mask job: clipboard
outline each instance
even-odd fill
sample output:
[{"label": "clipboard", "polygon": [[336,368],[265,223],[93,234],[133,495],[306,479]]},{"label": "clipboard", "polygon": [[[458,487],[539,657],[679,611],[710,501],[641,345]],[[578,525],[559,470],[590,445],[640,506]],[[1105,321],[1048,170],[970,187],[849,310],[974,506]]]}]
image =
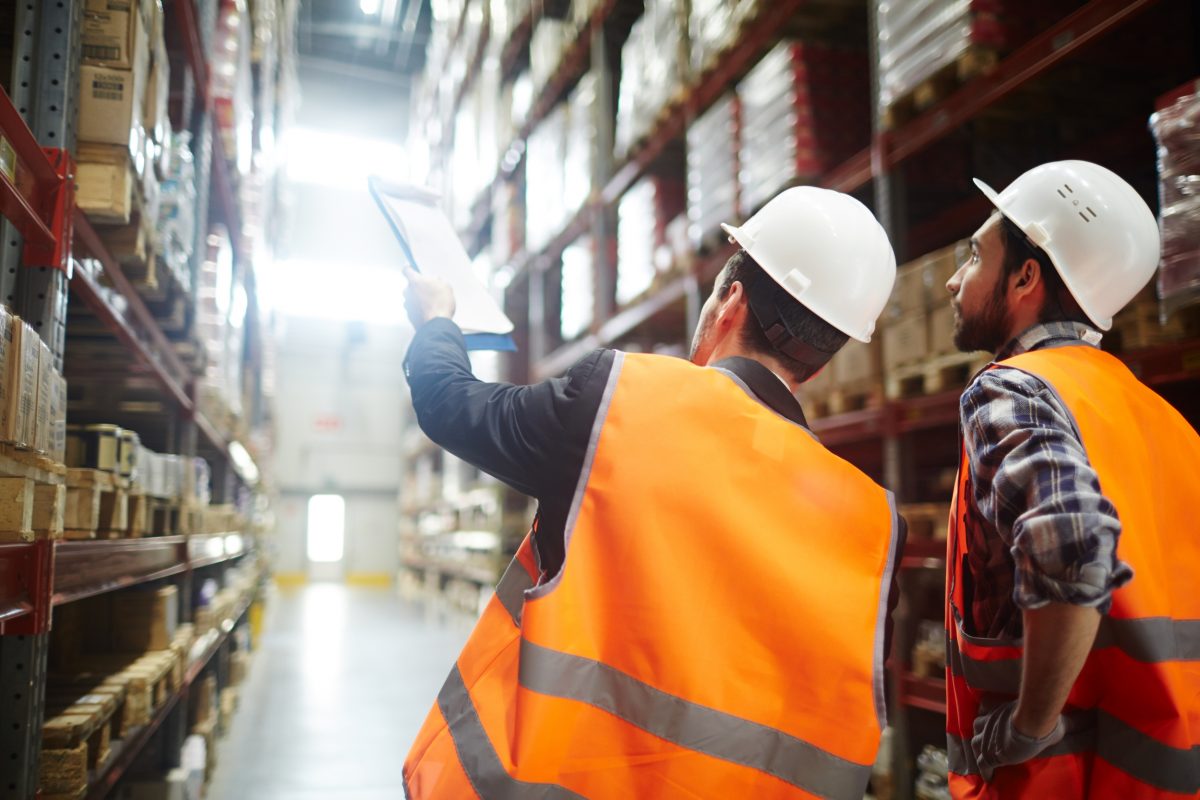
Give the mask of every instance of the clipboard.
[{"label": "clipboard", "polygon": [[455,293],[456,309],[453,319],[463,331],[468,350],[516,351],[512,335],[514,326],[473,270],[469,257],[451,222],[439,205],[440,195],[425,187],[391,182],[372,175],[368,180],[369,189],[394,234],[406,261],[416,271],[444,279]]}]

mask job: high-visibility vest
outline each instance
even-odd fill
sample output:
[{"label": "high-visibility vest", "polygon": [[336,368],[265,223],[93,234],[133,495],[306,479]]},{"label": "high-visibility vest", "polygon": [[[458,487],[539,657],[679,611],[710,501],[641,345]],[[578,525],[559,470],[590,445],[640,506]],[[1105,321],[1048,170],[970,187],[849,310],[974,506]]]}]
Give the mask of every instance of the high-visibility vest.
[{"label": "high-visibility vest", "polygon": [[404,765],[406,790],[411,798],[690,798],[863,797],[884,723],[883,640],[889,588],[896,559],[897,520],[890,494],[820,445],[809,431],[757,402],[732,374],[661,356],[616,354],[566,527],[566,557],[560,573],[534,588],[538,573],[528,537],[503,577],[439,696]]},{"label": "high-visibility vest", "polygon": [[1000,362],[1038,377],[1055,391],[1071,415],[1104,495],[1114,504],[1122,525],[1117,554],[1133,568],[1134,579],[1114,592],[1111,609],[1102,619],[1096,641],[1064,709],[1068,732],[1064,740],[1028,763],[998,768],[991,782],[982,781],[970,747],[974,721],[982,709],[1016,697],[1020,687],[1022,641],[977,638],[964,632],[963,622],[970,614],[964,590],[967,574],[970,481],[965,449],[950,521],[946,620],[948,632],[948,745],[951,792],[957,798],[1191,798],[1200,792],[1200,483],[1200,438],[1182,416],[1132,375],[1118,359],[1095,348],[1080,345],[1029,352]]}]

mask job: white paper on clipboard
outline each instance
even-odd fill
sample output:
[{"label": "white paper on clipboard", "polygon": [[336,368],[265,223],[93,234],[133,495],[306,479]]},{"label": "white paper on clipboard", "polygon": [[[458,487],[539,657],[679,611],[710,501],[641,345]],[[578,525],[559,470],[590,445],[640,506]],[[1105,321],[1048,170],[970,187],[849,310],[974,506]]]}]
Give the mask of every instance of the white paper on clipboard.
[{"label": "white paper on clipboard", "polygon": [[456,304],[454,320],[464,332],[470,350],[516,350],[511,336],[514,326],[474,272],[468,255],[449,219],[438,204],[439,196],[427,188],[389,182],[372,176],[369,180],[370,190],[397,238],[406,259],[416,271],[446,280],[454,291]]}]

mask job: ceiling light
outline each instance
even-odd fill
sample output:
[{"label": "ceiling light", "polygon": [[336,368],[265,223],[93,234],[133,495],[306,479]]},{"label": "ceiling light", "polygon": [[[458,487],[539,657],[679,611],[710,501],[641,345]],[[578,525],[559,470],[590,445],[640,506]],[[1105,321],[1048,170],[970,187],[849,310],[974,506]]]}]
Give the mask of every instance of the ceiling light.
[{"label": "ceiling light", "polygon": [[359,5],[363,14],[368,15],[374,15],[378,14],[381,8],[381,0],[360,0]]}]

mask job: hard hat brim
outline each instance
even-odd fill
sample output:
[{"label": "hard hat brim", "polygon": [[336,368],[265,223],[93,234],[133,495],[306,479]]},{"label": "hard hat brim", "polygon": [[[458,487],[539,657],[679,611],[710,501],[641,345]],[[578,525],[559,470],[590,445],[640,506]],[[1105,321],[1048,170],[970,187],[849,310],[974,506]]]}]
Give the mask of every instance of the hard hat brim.
[{"label": "hard hat brim", "polygon": [[740,245],[742,244],[740,235],[741,233],[740,228],[726,223],[720,223],[722,230],[737,243]]},{"label": "hard hat brim", "polygon": [[1000,202],[1000,197],[998,193],[988,185],[979,179],[974,177],[973,181],[976,186],[989,200],[997,209],[1003,211]]}]

